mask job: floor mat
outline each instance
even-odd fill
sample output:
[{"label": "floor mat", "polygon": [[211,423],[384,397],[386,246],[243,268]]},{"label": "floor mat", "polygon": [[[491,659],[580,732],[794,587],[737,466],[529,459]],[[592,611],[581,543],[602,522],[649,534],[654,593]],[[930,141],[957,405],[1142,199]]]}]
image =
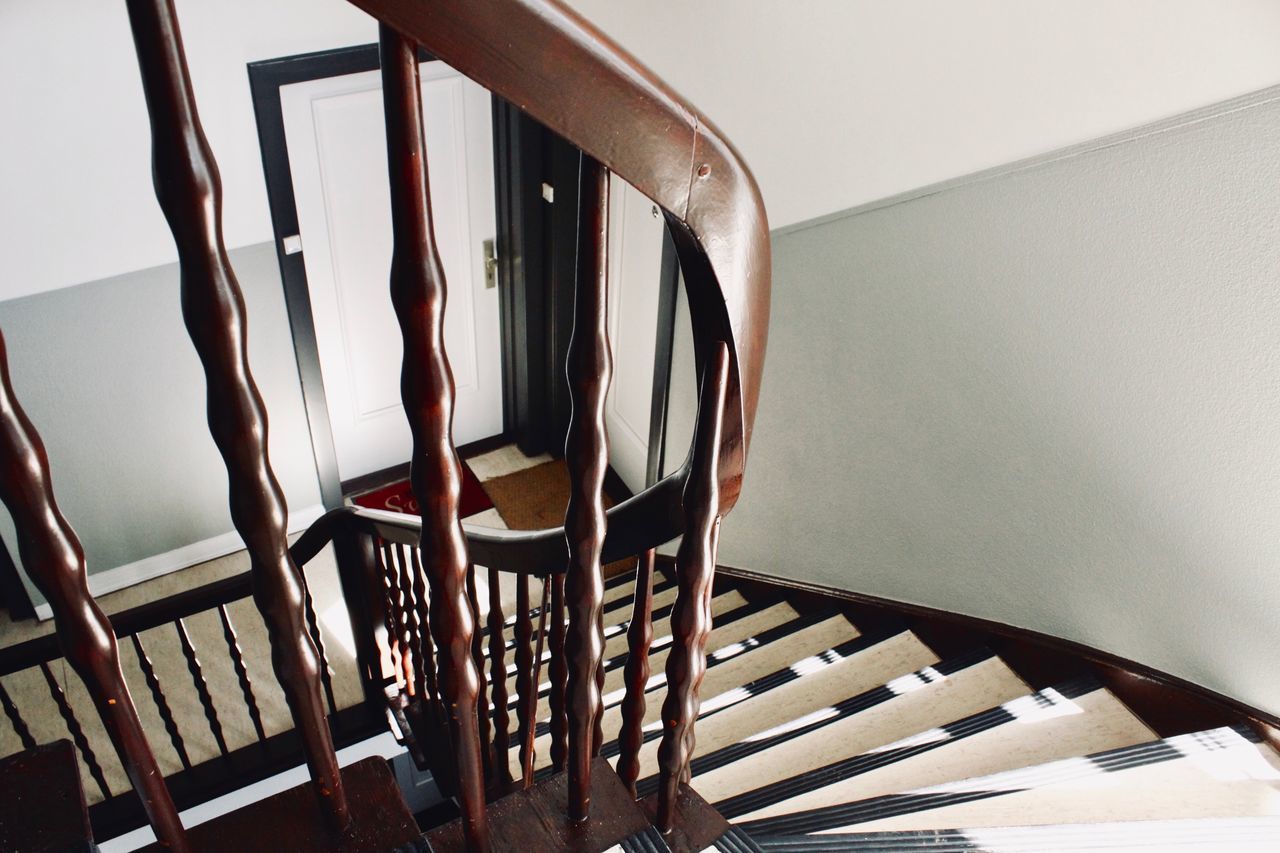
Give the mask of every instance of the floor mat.
[{"label": "floor mat", "polygon": [[[353,503],[364,507],[416,515],[420,515],[419,503],[413,494],[409,479],[404,479],[383,487],[352,497]],[[459,516],[464,519],[495,506],[467,462],[461,461],[462,483]]]}]

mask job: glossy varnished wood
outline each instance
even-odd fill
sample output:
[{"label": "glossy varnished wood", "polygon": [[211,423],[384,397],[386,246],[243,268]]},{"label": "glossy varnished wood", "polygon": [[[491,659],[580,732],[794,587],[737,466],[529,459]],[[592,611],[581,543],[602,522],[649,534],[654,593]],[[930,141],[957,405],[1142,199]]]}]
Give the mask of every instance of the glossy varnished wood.
[{"label": "glossy varnished wood", "polygon": [[509,765],[510,721],[508,706],[510,699],[507,687],[508,680],[505,659],[505,642],[500,575],[496,570],[490,569],[488,575],[489,608],[487,624],[489,640],[491,698],[493,703],[491,748],[493,753],[493,765],[492,780],[495,785],[505,787],[511,780]]},{"label": "glossy varnished wood", "polygon": [[[455,0],[404,3],[397,0],[351,0],[356,5],[414,38],[433,54],[521,108],[640,190],[666,211],[681,262],[698,349],[704,356],[717,340],[729,344],[730,363],[723,433],[730,438],[720,449],[721,498],[725,511],[736,501],[755,414],[763,368],[769,311],[770,249],[767,220],[759,190],[743,159],[712,122],[620,47],[559,0],[493,0],[483,3]],[[617,512],[619,527],[626,527],[633,510]]]},{"label": "glossy varnished wood", "polygon": [[[592,770],[592,819],[588,822],[572,822],[564,814],[564,804],[567,793],[567,775],[558,774],[526,790],[519,790],[490,805],[490,821],[494,850],[515,851],[564,851],[574,853],[599,853],[646,828],[648,823],[640,804],[633,800],[605,759],[595,759]],[[465,850],[460,823],[456,821],[427,832],[427,839],[436,853],[460,853]]]},{"label": "glossy varnished wood", "polygon": [[189,832],[193,848],[201,853],[285,853],[289,851],[307,851],[311,853],[368,853],[412,849],[410,845],[420,838],[420,832],[384,759],[374,756],[342,768],[344,789],[348,791],[352,819],[344,832],[325,831],[325,819],[308,783],[289,789],[193,827]]},{"label": "glossy varnished wood", "polygon": [[549,673],[550,682],[548,698],[551,737],[550,754],[552,765],[557,772],[564,769],[567,756],[567,730],[566,695],[568,666],[565,654],[566,621],[565,616],[565,577],[561,574],[548,579],[551,585],[550,608],[549,645],[550,654]]},{"label": "glossy varnished wood", "polygon": [[[89,593],[83,548],[55,501],[48,458],[43,443],[18,401],[11,383],[6,349],[0,336],[0,499],[8,509],[18,536],[19,553],[27,574],[51,604],[61,651],[83,681],[135,789],[139,794],[157,836],[174,849],[186,849],[181,823],[149,745],[122,672],[118,646],[110,622]],[[97,767],[79,724],[43,660],[40,665],[56,703],[92,771]],[[99,768],[93,777],[106,796],[111,796]]]},{"label": "glossy varnished wood", "polygon": [[516,579],[517,594],[514,633],[516,676],[515,685],[517,701],[516,709],[519,750],[519,763],[522,770],[522,780],[525,788],[533,784],[532,775],[523,775],[523,768],[528,765],[527,755],[531,742],[529,735],[535,725],[536,698],[534,706],[529,704],[529,696],[536,696],[537,686],[533,679],[533,650],[532,641],[533,631],[528,578],[520,577]]},{"label": "glossy varnished wood", "polygon": [[477,714],[479,675],[472,653],[474,624],[465,586],[470,563],[458,514],[461,486],[461,467],[450,437],[453,417],[454,383],[442,340],[446,287],[432,225],[428,185],[425,131],[422,122],[416,45],[383,24],[379,30],[393,229],[391,293],[404,344],[401,384],[403,402],[413,438],[410,481],[423,513],[420,545],[431,591],[430,631],[436,649],[443,706],[448,714],[457,772],[457,790],[469,845],[477,850],[488,848],[483,761]]},{"label": "glossy varnished wood", "polygon": [[304,744],[314,786],[333,828],[344,828],[350,820],[321,692],[321,663],[306,621],[304,578],[288,552],[287,507],[268,457],[267,413],[248,364],[246,316],[243,297],[227,257],[221,231],[221,188],[218,170],[200,122],[172,0],[128,0],[127,6],[151,122],[153,173],[157,198],[172,231],[179,253],[183,318],[205,372],[208,424],[228,472],[231,517],[244,542],[250,559],[254,597],[270,636],[274,670]]},{"label": "glossy varnished wood", "polygon": [[643,721],[646,711],[645,694],[650,675],[649,652],[653,640],[652,617],[653,583],[656,553],[651,549],[638,559],[632,610],[628,631],[628,653],[624,671],[625,694],[621,705],[622,723],[618,738],[620,747],[619,759],[616,766],[619,777],[634,797],[640,768],[639,754],[643,741]]},{"label": "glossy varnished wood", "polygon": [[88,853],[95,849],[74,751],[69,742],[62,740],[0,759],[0,850],[60,853]]},{"label": "glossy varnished wood", "polygon": [[721,515],[717,450],[721,443],[723,402],[729,366],[727,349],[721,346],[712,353],[704,371],[695,434],[691,476],[686,487],[684,506],[689,519],[676,556],[677,596],[670,619],[673,640],[666,664],[667,693],[662,708],[663,734],[658,753],[660,777],[656,824],[665,833],[673,827],[679,784],[686,779],[694,747],[694,727],[700,704],[699,689],[706,670],[706,644],[712,628],[711,600]]},{"label": "glossy varnished wood", "polygon": [[601,554],[606,528],[603,487],[608,460],[605,405],[612,367],[607,334],[607,254],[609,187],[608,173],[598,161],[582,157],[582,207],[573,330],[569,345],[567,369],[572,406],[565,456],[570,478],[570,495],[564,524],[570,557],[566,572],[566,600],[568,615],[565,652],[568,662],[567,698],[568,718],[567,761],[569,802],[568,810],[571,820],[586,820],[590,809],[591,769],[596,747],[596,722],[602,704],[598,675],[604,644],[601,620],[603,589]]},{"label": "glossy varnished wood", "polygon": [[221,605],[218,609],[224,637],[244,700],[245,706],[259,742],[265,742],[266,736],[261,714],[239,642],[226,605]]},{"label": "glossy varnished wood", "polygon": [[181,733],[164,693],[158,677],[139,635],[135,633],[131,637],[136,656],[153,699],[169,737],[170,742],[184,769],[191,769],[192,765]]}]

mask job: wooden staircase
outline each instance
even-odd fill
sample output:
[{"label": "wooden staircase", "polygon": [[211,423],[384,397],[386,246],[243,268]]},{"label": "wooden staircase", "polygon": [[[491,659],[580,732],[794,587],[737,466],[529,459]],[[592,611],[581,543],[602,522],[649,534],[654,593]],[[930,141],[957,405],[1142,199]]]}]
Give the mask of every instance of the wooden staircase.
[{"label": "wooden staircase", "polygon": [[[839,599],[792,598],[784,588],[720,577],[712,603],[716,626],[710,636],[690,788],[696,795],[703,835],[693,847],[643,826],[621,843],[622,850],[926,850],[999,852],[1091,850],[1274,850],[1280,821],[1280,755],[1251,728],[1240,723],[1164,737],[1093,675],[1073,675],[1043,689],[1032,688],[1014,666],[979,643],[957,654],[955,640],[933,640],[936,629],[898,613],[852,613]],[[619,718],[629,612],[606,608],[606,630],[620,657],[606,655],[605,720]],[[644,714],[636,790],[651,812],[658,781],[656,744],[662,729],[657,713]],[[666,629],[663,605],[675,587],[660,574],[655,586],[652,659],[659,660]],[[606,603],[632,599],[632,576],[620,576],[607,584]],[[438,849],[457,849],[457,825],[427,833]],[[538,779],[555,779],[548,753],[538,748]],[[603,745],[602,757],[615,764],[623,746],[615,739]],[[648,678],[646,696],[660,695],[663,675]],[[1165,689],[1170,702],[1179,702],[1176,689]],[[539,747],[551,737],[539,726]]]},{"label": "wooden staircase", "polygon": [[[0,340],[0,497],[14,516],[24,564],[55,610],[59,648],[37,642],[6,656],[0,675],[38,667],[96,785],[113,798],[78,718],[48,666],[60,652],[82,679],[161,850],[203,850],[779,850],[1272,849],[1280,804],[1280,758],[1249,727],[1221,726],[1170,735],[1087,672],[1033,687],[1020,663],[979,643],[958,646],[902,615],[854,611],[838,600],[716,578],[720,523],[740,496],[763,368],[770,285],[769,231],[758,189],[740,156],[709,120],[586,22],[556,0],[352,0],[379,21],[394,246],[389,287],[404,346],[401,391],[414,441],[411,479],[423,518],[346,506],[333,508],[290,547],[283,522],[287,511],[267,454],[267,418],[247,360],[245,305],[222,243],[218,170],[202,130],[172,0],[127,0],[152,127],[155,190],[180,252],[184,320],[206,373],[209,430],[226,463],[230,511],[253,563],[250,588],[239,581],[193,595],[177,615],[146,608],[108,620],[87,592],[85,555],[55,501],[47,455],[10,382]],[[565,447],[572,485],[562,528],[522,533],[463,528],[458,516],[460,469],[451,434],[454,387],[442,334],[446,287],[434,240],[418,77],[420,47],[518,106],[581,149],[574,324],[567,366],[573,409]],[[681,262],[699,372],[698,414],[690,453],[679,470],[606,512],[601,496],[609,453],[602,412],[611,375],[606,268],[610,172],[628,181],[661,208]],[[289,707],[294,762],[305,762],[311,781],[192,828],[183,825],[178,808],[199,799],[166,782],[121,664],[121,640],[129,639],[170,743],[189,774],[214,765],[219,786],[243,782],[183,618],[216,611],[258,740],[245,749],[275,762],[226,605],[251,594],[269,637],[273,669]],[[335,549],[357,657],[361,719],[381,718],[457,807],[457,818],[422,833],[381,760],[339,766],[335,744],[340,714],[303,567],[328,545]],[[175,626],[218,756],[193,758],[146,653],[139,632],[170,623]],[[36,741],[0,682],[0,704],[25,747]],[[602,565],[633,557],[637,573],[605,581]],[[659,571],[654,548],[680,537],[677,555]],[[505,614],[501,589],[515,582],[515,610]]]}]

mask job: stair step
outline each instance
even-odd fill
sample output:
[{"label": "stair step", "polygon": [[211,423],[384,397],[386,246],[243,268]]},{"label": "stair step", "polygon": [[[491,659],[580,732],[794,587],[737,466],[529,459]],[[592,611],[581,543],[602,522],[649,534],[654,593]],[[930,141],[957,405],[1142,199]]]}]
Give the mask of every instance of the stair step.
[{"label": "stair step", "polygon": [[[756,613],[759,609],[736,592],[730,591],[716,597],[712,602],[713,617],[719,622],[728,624]],[[615,648],[616,653],[611,656],[606,652],[603,663],[607,675],[606,688],[611,676],[612,683],[621,683],[623,669],[626,658],[626,637],[623,633],[621,649]],[[550,650],[548,645],[544,645],[538,689],[541,702],[545,702],[550,690],[549,669]],[[516,674],[508,674],[508,706],[513,714],[518,702],[517,679]],[[655,629],[655,645],[663,649],[670,643],[669,633],[658,635]],[[536,637],[531,646],[531,656],[536,653]],[[544,716],[550,711],[540,710],[539,715]]]},{"label": "stair step", "polygon": [[[722,598],[726,607],[738,602],[742,604],[723,614],[717,614],[715,627],[708,642],[708,672],[740,653],[740,649],[768,643],[787,630],[784,626],[798,622],[804,624],[819,617],[800,617],[789,604],[777,603],[761,608],[747,602],[736,592],[729,592],[713,600],[713,614]],[[604,729],[608,736],[616,736],[620,715],[619,704],[624,693],[622,660],[607,666],[604,694],[606,707]],[[550,738],[546,722],[550,715],[549,701],[546,692],[549,685],[544,683],[537,712],[539,723],[535,749],[537,753],[536,767],[545,767],[550,765]],[[652,693],[665,683],[664,667],[668,646],[651,654],[651,677],[647,689]],[[513,756],[513,766],[519,761]]]},{"label": "stair step", "polygon": [[1062,758],[1144,743],[1156,735],[1126,707],[1093,679],[1079,679],[1055,688],[1048,688],[840,762],[832,763],[768,787],[760,787],[715,805],[729,818],[757,819],[884,795],[904,790],[1008,770]]},{"label": "stair step", "polygon": [[1245,729],[1219,728],[912,790],[744,822],[743,827],[755,837],[850,831],[922,830],[943,827],[983,827],[1079,824],[1170,819],[1280,817],[1280,756]]},{"label": "stair step", "polygon": [[875,851],[879,853],[912,853],[919,850],[934,853],[1072,853],[1079,851],[1107,851],[1111,853],[1152,853],[1156,851],[1177,851],[1181,853],[1218,853],[1226,849],[1238,853],[1274,853],[1280,838],[1280,817],[1189,819],[1008,827],[764,837],[756,840],[757,849],[774,853],[826,853],[830,851]]},{"label": "stair step", "polygon": [[721,800],[845,759],[991,706],[1027,694],[1028,687],[1013,671],[988,651],[981,650],[895,678],[825,709],[750,736],[737,744],[714,751],[700,751],[692,766],[697,789],[711,801]]},{"label": "stair step", "polygon": [[[696,729],[698,756],[720,753],[759,733],[800,718],[831,711],[850,691],[862,692],[896,674],[935,662],[936,656],[910,632],[904,630],[889,636],[862,636],[804,658],[753,681],[703,701]],[[656,754],[661,734],[660,722],[656,721],[646,728],[645,743],[640,752],[642,772],[656,772]],[[642,780],[639,790],[643,796],[655,790],[656,777]],[[609,758],[617,755],[617,742],[607,744],[604,753]],[[703,770],[717,765],[703,762]],[[694,764],[695,778],[701,770]]]}]

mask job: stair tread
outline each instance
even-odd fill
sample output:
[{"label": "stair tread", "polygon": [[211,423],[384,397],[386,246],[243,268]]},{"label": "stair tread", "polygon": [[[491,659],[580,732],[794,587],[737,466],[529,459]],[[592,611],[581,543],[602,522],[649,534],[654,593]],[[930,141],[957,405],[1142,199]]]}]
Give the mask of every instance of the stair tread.
[{"label": "stair tread", "polygon": [[998,658],[990,656],[944,676],[932,667],[887,682],[866,698],[877,703],[811,732],[786,739],[737,762],[701,773],[695,769],[698,790],[713,802],[843,759],[961,717],[1025,694],[1029,688]]},{"label": "stair tread", "polygon": [[[615,622],[611,623],[606,619],[605,629],[606,641],[604,656],[606,663],[613,661],[627,652],[628,646],[626,629],[631,612],[628,607],[617,612]],[[713,617],[718,617],[748,603],[737,591],[728,591],[714,598],[712,604]],[[514,657],[514,645],[510,645],[505,656],[509,695],[514,697],[517,672]],[[655,641],[669,634],[669,616],[664,615],[654,621]],[[675,592],[674,588],[660,596],[655,593],[653,609],[668,607],[673,603]],[[543,643],[544,667],[541,676],[545,686],[547,674],[546,663],[550,656],[549,644]],[[537,654],[537,617],[534,621],[535,633],[531,642],[531,654]]]},{"label": "stair tread", "polygon": [[[838,646],[801,658],[761,679],[777,680],[778,675],[792,678],[755,696],[737,687],[704,700],[696,728],[698,756],[706,756],[770,729],[832,706],[852,692],[862,692],[882,683],[898,673],[918,669],[936,661],[934,653],[909,631],[901,631],[858,649],[842,657],[835,656]],[[658,742],[655,722],[645,731],[648,739],[640,751],[642,776],[656,772]]]},{"label": "stair tread", "polygon": [[1280,816],[1280,757],[1269,747],[1255,742],[1246,731],[1221,728],[1041,764],[763,820],[744,821],[746,830],[762,835],[818,832],[916,830],[956,826],[975,827],[1094,823],[1182,818],[1216,818]]},{"label": "stair tread", "polygon": [[[740,618],[720,623],[713,630],[707,646],[709,655],[719,654],[777,626],[798,618],[795,610],[789,604],[778,603],[746,613]],[[620,712],[618,706],[623,695],[624,681],[624,667],[617,666],[607,671],[603,693],[606,700],[605,732],[616,733]],[[748,611],[751,605],[736,592],[728,592],[713,599],[713,614],[722,606],[726,613],[740,608]],[[651,676],[649,690],[654,692],[662,681],[662,670],[668,650],[664,648],[651,656]],[[550,734],[541,734],[534,743],[537,755],[536,768],[550,765]],[[544,696],[539,700],[536,719],[546,722],[550,712],[548,697]],[[512,756],[513,766],[519,760]],[[610,720],[615,721],[610,729]]]},{"label": "stair tread", "polygon": [[892,853],[926,850],[930,853],[972,853],[983,850],[997,850],[1001,853],[1070,853],[1083,850],[1110,851],[1155,851],[1176,850],[1182,853],[1216,853],[1224,849],[1245,853],[1274,852],[1280,832],[1280,817],[1263,817],[1144,820],[1082,824],[1048,824],[1035,826],[982,827],[978,828],[845,833],[805,836],[775,836],[757,840],[758,846],[772,853],[819,853],[823,851],[862,850]]},{"label": "stair tread", "polygon": [[[1077,690],[1051,688],[1013,700],[990,710],[886,745],[850,761],[850,776],[748,812],[733,810],[727,813],[750,820],[886,795],[901,791],[994,773],[1147,742],[1156,735],[1107,689],[1095,685]],[[805,782],[815,783],[823,774],[811,772]],[[778,796],[780,785],[768,794]]]}]

